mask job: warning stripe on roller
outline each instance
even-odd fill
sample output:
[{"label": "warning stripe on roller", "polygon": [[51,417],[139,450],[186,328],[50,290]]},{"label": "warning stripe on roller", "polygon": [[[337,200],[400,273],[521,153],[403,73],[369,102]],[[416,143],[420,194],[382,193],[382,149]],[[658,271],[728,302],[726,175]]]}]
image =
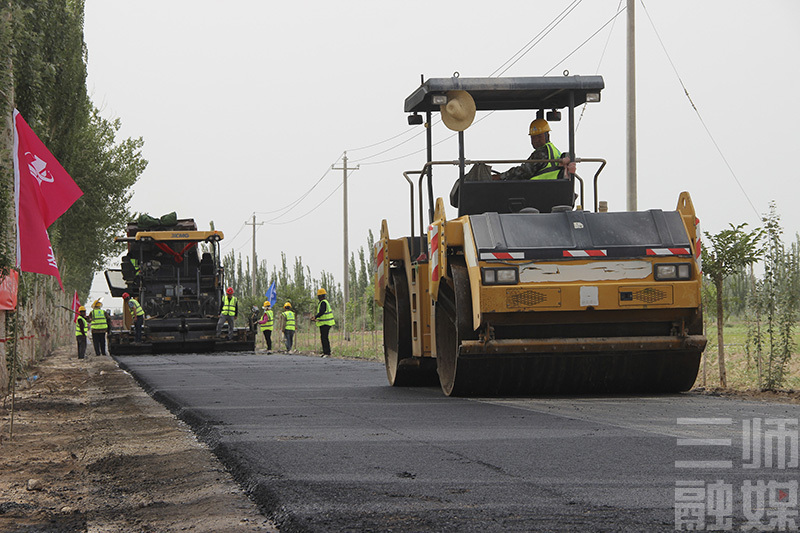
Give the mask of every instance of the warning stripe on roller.
[{"label": "warning stripe on roller", "polygon": [[689,248],[647,248],[646,254],[652,256],[661,256],[684,255],[691,255],[691,252]]},{"label": "warning stripe on roller", "polygon": [[435,282],[439,280],[439,225],[432,225],[427,229],[429,230],[431,262],[431,267],[430,271],[431,275],[431,281]]},{"label": "warning stripe on roller", "polygon": [[384,277],[384,252],[383,241],[379,241],[374,245],[376,258],[375,265],[375,272],[377,279],[377,284],[379,287],[383,287],[385,282]]},{"label": "warning stripe on roller", "polygon": [[571,257],[575,258],[590,257],[603,257],[607,256],[607,250],[563,250],[563,257]]},{"label": "warning stripe on roller", "polygon": [[480,260],[495,260],[522,259],[526,258],[524,252],[480,252]]}]

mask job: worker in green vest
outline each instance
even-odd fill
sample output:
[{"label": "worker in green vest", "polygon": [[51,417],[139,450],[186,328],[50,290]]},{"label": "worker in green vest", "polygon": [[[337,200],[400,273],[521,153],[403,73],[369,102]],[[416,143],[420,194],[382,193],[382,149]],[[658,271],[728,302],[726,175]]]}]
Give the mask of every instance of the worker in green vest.
[{"label": "worker in green vest", "polygon": [[507,180],[530,180],[556,179],[564,176],[564,171],[574,173],[576,169],[574,162],[570,162],[569,157],[562,157],[561,153],[550,140],[551,129],[547,121],[543,119],[534,119],[529,126],[529,132],[531,144],[535,151],[529,156],[528,160],[559,160],[559,162],[545,161],[527,162],[512,168],[498,175],[498,179]]},{"label": "worker in green vest", "polygon": [[122,296],[125,303],[128,307],[133,318],[134,336],[134,343],[140,343],[142,338],[142,331],[145,313],[137,300],[131,297],[129,293],[125,292]]},{"label": "worker in green vest", "polygon": [[221,301],[220,316],[217,324],[216,333],[217,337],[221,336],[222,326],[227,323],[228,327],[228,340],[233,340],[234,332],[234,320],[238,313],[238,300],[234,295],[233,297],[234,291],[232,287],[228,287]]},{"label": "worker in green vest", "polygon": [[319,328],[322,346],[322,358],[331,355],[331,349],[329,339],[329,333],[331,328],[335,323],[332,308],[330,304],[327,300],[327,294],[325,288],[321,288],[317,290],[318,305],[316,315],[312,318],[316,323]]},{"label": "worker in green vest", "polygon": [[291,303],[287,301],[284,305],[283,318],[284,318],[283,331],[285,340],[286,350],[288,353],[292,350],[294,334],[296,329],[296,318]]},{"label": "worker in green vest", "polygon": [[262,308],[264,313],[258,323],[266,341],[267,349],[267,353],[271,353],[272,348],[271,335],[273,329],[274,315],[269,301],[265,301]]},{"label": "worker in green vest", "polygon": [[76,337],[78,354],[77,353],[78,359],[84,359],[87,346],[87,335],[89,328],[85,313],[86,309],[83,305],[78,308],[78,315],[76,319],[76,328],[75,333]]},{"label": "worker in green vest", "polygon": [[106,355],[106,335],[110,329],[110,320],[107,314],[102,308],[102,301],[99,299],[92,304],[93,309],[90,315],[90,327],[92,334],[92,341],[96,355]]}]

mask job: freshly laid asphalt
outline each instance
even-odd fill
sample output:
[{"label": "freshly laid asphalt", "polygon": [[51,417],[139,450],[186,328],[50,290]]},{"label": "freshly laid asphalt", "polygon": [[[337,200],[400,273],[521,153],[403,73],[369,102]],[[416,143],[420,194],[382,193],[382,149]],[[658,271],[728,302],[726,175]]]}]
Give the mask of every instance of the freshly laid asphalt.
[{"label": "freshly laid asphalt", "polygon": [[[742,401],[691,394],[659,396],[470,399],[444,398],[439,388],[389,388],[382,363],[281,354],[251,354],[179,355],[116,357],[121,367],[132,373],[145,389],[189,424],[222,460],[267,516],[273,519],[283,531],[521,532],[538,531],[672,531],[685,528],[676,518],[676,487],[690,481],[708,484],[721,480],[732,487],[731,517],[736,530],[744,520],[741,488],[745,480],[798,480],[799,469],[743,469],[742,424],[757,419],[798,419],[796,405]],[[685,461],[728,461],[731,466],[690,466]]]}]

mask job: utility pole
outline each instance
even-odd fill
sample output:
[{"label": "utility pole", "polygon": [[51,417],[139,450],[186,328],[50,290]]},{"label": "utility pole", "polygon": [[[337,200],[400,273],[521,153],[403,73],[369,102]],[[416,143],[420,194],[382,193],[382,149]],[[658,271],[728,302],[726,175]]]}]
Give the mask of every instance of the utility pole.
[{"label": "utility pole", "polygon": [[343,155],[343,164],[341,168],[332,167],[333,170],[343,170],[343,247],[344,259],[343,264],[344,286],[344,309],[342,322],[345,334],[345,338],[348,342],[350,338],[347,326],[346,313],[349,300],[349,261],[348,238],[348,199],[347,184],[348,170],[359,170],[359,165],[353,168],[348,168],[347,164],[348,160],[345,151]]},{"label": "utility pole", "polygon": [[260,226],[264,224],[263,222],[259,223],[256,223],[256,216],[254,212],[252,219],[252,223],[245,222],[245,224],[253,226],[252,245],[252,282],[251,295],[254,296],[256,295],[256,282],[257,266],[256,243],[256,226]]},{"label": "utility pole", "polygon": [[635,0],[627,0],[627,52],[626,56],[627,70],[627,186],[627,211],[637,211],[637,164],[636,141],[636,89],[635,66]]}]

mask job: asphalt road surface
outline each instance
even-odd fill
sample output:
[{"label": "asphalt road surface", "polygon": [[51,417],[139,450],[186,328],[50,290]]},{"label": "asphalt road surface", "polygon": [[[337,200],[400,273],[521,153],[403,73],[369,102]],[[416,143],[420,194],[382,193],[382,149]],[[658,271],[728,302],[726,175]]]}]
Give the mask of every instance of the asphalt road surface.
[{"label": "asphalt road surface", "polygon": [[297,355],[216,354],[117,357],[121,366],[131,372],[151,394],[192,426],[200,438],[209,444],[268,517],[276,521],[282,531],[433,531],[437,532],[622,531],[641,532],[695,529],[699,526],[737,529],[758,524],[766,531],[792,530],[798,526],[798,406],[698,395],[461,399],[444,397],[438,388],[389,388],[383,364]]}]

